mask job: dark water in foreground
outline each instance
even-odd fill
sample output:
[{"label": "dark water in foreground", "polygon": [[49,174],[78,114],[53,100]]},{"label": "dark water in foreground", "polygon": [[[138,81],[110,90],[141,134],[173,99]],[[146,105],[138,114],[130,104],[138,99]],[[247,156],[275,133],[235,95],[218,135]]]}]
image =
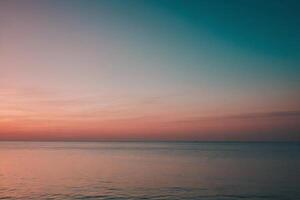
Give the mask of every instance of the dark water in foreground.
[{"label": "dark water in foreground", "polygon": [[300,199],[300,143],[184,143],[114,142],[84,143],[56,142],[49,143],[29,142],[0,142],[0,199],[83,199],[152,199],[179,200],[192,199],[225,200],[244,199],[259,200],[266,199],[271,200]]}]

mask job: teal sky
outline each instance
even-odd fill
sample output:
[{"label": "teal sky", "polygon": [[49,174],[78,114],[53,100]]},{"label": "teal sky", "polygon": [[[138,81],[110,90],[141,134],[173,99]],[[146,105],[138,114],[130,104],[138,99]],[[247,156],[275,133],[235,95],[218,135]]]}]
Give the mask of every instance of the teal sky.
[{"label": "teal sky", "polygon": [[169,1],[112,1],[61,1],[49,3],[49,12],[56,15],[57,20],[66,20],[68,26],[76,26],[84,37],[95,37],[103,35],[111,38],[116,44],[126,48],[133,53],[136,58],[156,61],[169,66],[168,70],[188,82],[196,81],[225,81],[225,85],[238,84],[248,86],[252,84],[258,87],[276,86],[281,87],[299,87],[299,38],[300,32],[299,28],[300,20],[298,9],[300,4],[296,1]]},{"label": "teal sky", "polygon": [[[27,134],[29,138],[57,138],[55,131],[66,138],[72,138],[73,125],[78,123],[78,132],[84,131],[87,135],[76,134],[77,138],[118,138],[127,139],[146,138],[154,139],[245,140],[299,140],[300,104],[300,3],[296,1],[257,1],[253,0],[225,1],[128,0],[84,1],[71,0],[67,1],[9,1],[5,0],[0,2],[0,99],[0,137],[10,139],[4,132],[13,132],[17,138]],[[149,125],[154,129],[145,131]],[[118,135],[123,129],[124,135]],[[220,124],[220,118],[225,120]],[[117,126],[121,129],[111,128]]]}]

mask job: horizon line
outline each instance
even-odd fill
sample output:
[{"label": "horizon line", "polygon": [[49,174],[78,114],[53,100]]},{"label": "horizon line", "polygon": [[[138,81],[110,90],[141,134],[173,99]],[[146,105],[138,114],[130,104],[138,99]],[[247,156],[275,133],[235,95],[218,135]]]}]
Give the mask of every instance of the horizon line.
[{"label": "horizon line", "polygon": [[0,144],[2,142],[66,142],[70,143],[75,142],[95,143],[108,142],[147,142],[152,143],[156,142],[179,143],[300,143],[300,140],[286,140],[282,141],[278,140],[36,140],[30,139],[32,140],[0,140]]}]

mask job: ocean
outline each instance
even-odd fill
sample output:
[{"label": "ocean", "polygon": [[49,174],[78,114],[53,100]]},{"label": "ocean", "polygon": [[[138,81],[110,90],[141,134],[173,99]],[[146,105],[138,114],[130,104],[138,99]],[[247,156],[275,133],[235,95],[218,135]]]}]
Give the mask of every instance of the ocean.
[{"label": "ocean", "polygon": [[233,200],[237,199],[256,200],[296,200],[300,199],[300,143],[229,142],[0,142],[0,199],[47,200],[77,199],[130,200],[136,199],[191,200],[203,199],[214,200]]}]

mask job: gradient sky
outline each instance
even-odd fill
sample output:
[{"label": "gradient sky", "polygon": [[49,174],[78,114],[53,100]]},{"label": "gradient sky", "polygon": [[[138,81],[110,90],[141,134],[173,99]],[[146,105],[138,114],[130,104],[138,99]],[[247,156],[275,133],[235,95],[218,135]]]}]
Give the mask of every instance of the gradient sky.
[{"label": "gradient sky", "polygon": [[0,140],[249,140],[300,141],[300,4],[296,1],[280,1],[276,0],[264,1],[247,0],[233,1],[215,1],[135,0],[79,1],[73,0],[29,1],[0,0]]}]

